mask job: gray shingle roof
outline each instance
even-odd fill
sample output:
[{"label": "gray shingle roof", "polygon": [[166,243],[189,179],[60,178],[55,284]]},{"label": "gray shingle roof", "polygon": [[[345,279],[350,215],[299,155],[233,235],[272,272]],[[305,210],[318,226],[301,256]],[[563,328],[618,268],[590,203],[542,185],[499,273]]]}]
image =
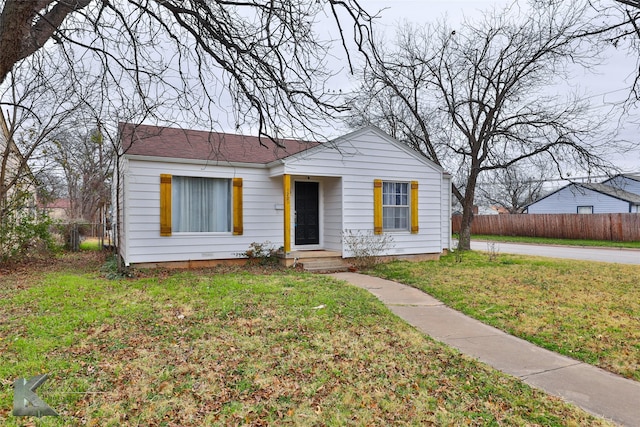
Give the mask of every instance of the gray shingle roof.
[{"label": "gray shingle roof", "polygon": [[603,194],[623,200],[635,204],[640,204],[640,195],[625,191],[605,184],[591,183],[581,183],[579,184],[575,184],[584,188],[599,192]]},{"label": "gray shingle roof", "polygon": [[623,174],[622,176],[632,179],[636,181],[640,181],[640,175],[638,174]]}]

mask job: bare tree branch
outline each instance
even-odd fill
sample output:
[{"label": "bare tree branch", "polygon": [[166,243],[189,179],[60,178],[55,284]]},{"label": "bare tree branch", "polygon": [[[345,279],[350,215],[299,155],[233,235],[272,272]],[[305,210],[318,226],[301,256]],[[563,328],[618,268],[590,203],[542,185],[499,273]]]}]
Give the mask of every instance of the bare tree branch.
[{"label": "bare tree branch", "polygon": [[[163,93],[164,115],[170,110],[169,103],[174,103],[200,127],[219,121],[220,113],[232,112],[237,128],[245,126],[277,143],[277,134],[292,131],[317,132],[318,124],[346,111],[347,107],[338,92],[326,88],[336,72],[325,67],[333,41],[326,28],[334,27],[350,69],[354,50],[366,55],[372,35],[371,24],[372,18],[356,0],[325,0],[314,2],[303,0],[278,1],[176,0],[128,0],[118,3],[105,0],[3,0],[0,18],[0,81],[4,81],[10,69],[37,52],[44,44],[53,42],[72,68],[71,58],[81,55],[84,61],[97,62],[111,85],[118,85],[123,76],[147,110],[157,102],[156,93]],[[349,22],[353,27],[347,32]]]},{"label": "bare tree branch", "polygon": [[616,1],[623,4],[637,8],[640,8],[640,1],[636,0],[614,0]]}]

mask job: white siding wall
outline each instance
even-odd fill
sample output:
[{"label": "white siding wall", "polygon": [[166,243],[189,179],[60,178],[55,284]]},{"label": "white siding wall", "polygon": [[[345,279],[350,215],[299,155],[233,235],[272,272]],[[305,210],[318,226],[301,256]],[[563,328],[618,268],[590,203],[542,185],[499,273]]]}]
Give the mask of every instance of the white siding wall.
[{"label": "white siding wall", "polygon": [[[128,161],[121,157],[118,161],[120,170],[114,169],[113,190],[112,199],[113,219],[115,222],[113,228],[115,243],[118,247],[120,255],[126,262],[127,249],[126,240],[123,236],[126,236],[127,223],[125,220],[125,197],[127,185],[125,181],[127,168],[128,168]],[[122,241],[119,239],[123,237]],[[120,190],[118,192],[118,186]]]},{"label": "white siding wall", "polygon": [[324,214],[324,247],[326,250],[341,251],[342,215],[342,180],[339,178],[326,178],[323,180]]},{"label": "white siding wall", "polygon": [[620,189],[628,192],[640,195],[640,181],[638,181],[621,176],[617,176],[605,182],[606,184]]},{"label": "white siding wall", "polygon": [[629,203],[603,194],[595,191],[570,185],[532,204],[528,208],[528,214],[545,213],[553,214],[558,213],[577,213],[578,206],[593,206],[593,213],[629,213]]},{"label": "white siding wall", "polygon": [[[373,179],[408,182],[416,179],[419,184],[419,234],[412,234],[408,231],[391,233],[394,240],[394,247],[389,250],[389,255],[432,253],[440,253],[442,249],[441,215],[442,211],[442,172],[439,168],[427,164],[382,137],[372,130],[353,134],[350,140],[340,142],[339,150],[313,150],[295,159],[289,159],[285,166],[285,172],[294,175],[325,176],[329,175],[342,176],[343,214],[342,229],[373,231]],[[343,254],[349,256],[344,247]]]},{"label": "white siding wall", "polygon": [[[125,226],[126,252],[125,262],[130,263],[236,258],[238,253],[247,250],[252,242],[262,243],[269,240],[277,247],[283,245],[283,211],[275,209],[277,204],[282,204],[282,178],[270,178],[266,169],[240,168],[169,163],[130,160],[125,183],[127,187]],[[176,233],[168,237],[161,237],[159,231],[160,174],[217,178],[243,178],[243,198],[244,232],[242,236],[235,236],[230,233]]]}]

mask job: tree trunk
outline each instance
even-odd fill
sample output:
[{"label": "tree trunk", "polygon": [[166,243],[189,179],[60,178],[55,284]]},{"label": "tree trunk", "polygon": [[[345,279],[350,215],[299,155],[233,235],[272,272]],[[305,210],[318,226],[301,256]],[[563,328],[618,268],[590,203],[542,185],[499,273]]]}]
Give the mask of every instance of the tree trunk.
[{"label": "tree trunk", "polygon": [[22,0],[5,0],[0,11],[0,54],[0,83],[3,83],[5,79],[16,63],[23,59],[28,57],[44,46],[61,25],[67,16],[86,7],[93,0],[77,0],[64,2],[53,0],[26,1]]},{"label": "tree trunk", "polygon": [[460,229],[459,236],[458,246],[458,250],[470,250],[471,234],[471,227],[473,219],[473,204],[468,207],[463,205],[463,211]]},{"label": "tree trunk", "polygon": [[462,202],[463,211],[460,229],[458,245],[458,250],[470,250],[471,234],[471,227],[474,215],[474,202],[476,185],[478,176],[477,167],[474,167],[469,175],[465,189],[464,198]]}]

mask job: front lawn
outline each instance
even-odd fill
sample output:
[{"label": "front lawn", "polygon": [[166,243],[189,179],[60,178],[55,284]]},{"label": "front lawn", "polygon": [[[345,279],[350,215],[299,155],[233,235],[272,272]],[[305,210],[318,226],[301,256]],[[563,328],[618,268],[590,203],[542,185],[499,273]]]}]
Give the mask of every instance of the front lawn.
[{"label": "front lawn", "polygon": [[636,380],[640,380],[640,266],[569,260],[467,251],[462,254],[462,263],[453,255],[444,256],[439,262],[410,263],[398,262],[379,266],[374,273],[379,276],[415,286],[437,298],[447,305],[486,323],[549,349]]},{"label": "front lawn", "polygon": [[[56,264],[5,274],[0,283],[0,425],[33,425],[33,420],[12,417],[13,380],[49,372],[50,378],[37,393],[62,416],[38,419],[37,426],[93,425],[97,426],[310,425],[609,425],[581,411],[437,343],[401,321],[368,292],[323,276],[284,271],[261,274],[222,269],[191,271],[153,271],[132,279],[108,280],[98,270],[99,263],[67,256]],[[94,251],[76,255],[96,259]]]}]

